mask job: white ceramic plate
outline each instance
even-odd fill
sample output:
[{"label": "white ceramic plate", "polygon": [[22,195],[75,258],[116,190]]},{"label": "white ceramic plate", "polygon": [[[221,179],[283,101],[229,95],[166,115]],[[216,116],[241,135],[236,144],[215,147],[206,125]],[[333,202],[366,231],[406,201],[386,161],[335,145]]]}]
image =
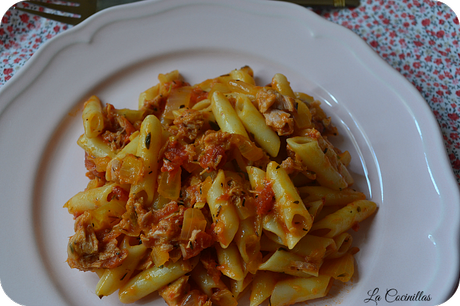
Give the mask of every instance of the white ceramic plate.
[{"label": "white ceramic plate", "polygon": [[[1,192],[0,273],[3,288],[12,299],[24,305],[119,305],[116,295],[100,300],[94,293],[97,276],[70,269],[65,262],[67,238],[73,234],[73,219],[62,206],[72,196],[86,186],[83,152],[75,143],[82,130],[80,112],[83,102],[91,93],[118,107],[136,108],[139,93],[157,82],[157,74],[177,69],[192,84],[246,65],[251,65],[261,85],[267,83],[279,71],[288,77],[294,90],[308,92],[323,102],[323,107],[338,127],[342,135],[333,141],[341,148],[351,152],[353,159],[350,168],[356,179],[356,186],[379,205],[377,216],[364,222],[354,241],[361,250],[357,255],[357,275],[353,282],[338,294],[308,305],[364,305],[385,304],[398,296],[419,300],[424,295],[432,301],[395,302],[391,305],[437,305],[450,298],[458,277],[459,190],[451,172],[437,124],[425,102],[416,90],[350,31],[333,24],[298,6],[265,0],[251,1],[174,0],[142,3],[117,7],[101,12],[80,25],[60,35],[43,46],[17,75],[6,84],[0,93],[0,188]],[[162,300],[153,295],[137,304],[164,305]]]}]

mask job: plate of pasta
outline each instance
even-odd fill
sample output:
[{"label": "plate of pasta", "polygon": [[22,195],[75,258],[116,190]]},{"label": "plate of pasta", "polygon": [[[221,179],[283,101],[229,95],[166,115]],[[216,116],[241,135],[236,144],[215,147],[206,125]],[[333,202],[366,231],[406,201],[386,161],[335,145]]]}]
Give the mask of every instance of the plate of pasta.
[{"label": "plate of pasta", "polygon": [[328,22],[299,6],[273,1],[255,0],[247,1],[176,0],[170,1],[148,1],[107,9],[47,43],[0,92],[0,159],[2,164],[1,261],[0,275],[4,290],[13,300],[24,305],[235,305],[355,305],[386,303],[418,305],[442,304],[452,295],[458,276],[459,196],[435,120],[416,89],[387,65],[351,32]]}]

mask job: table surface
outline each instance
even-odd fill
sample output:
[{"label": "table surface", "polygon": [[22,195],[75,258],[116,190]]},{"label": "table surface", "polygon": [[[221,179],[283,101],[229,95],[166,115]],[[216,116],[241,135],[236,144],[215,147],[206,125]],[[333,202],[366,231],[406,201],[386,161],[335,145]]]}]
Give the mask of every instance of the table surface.
[{"label": "table surface", "polygon": [[[353,9],[338,9],[316,10],[314,11],[326,19],[349,29],[361,37],[387,62],[411,82],[420,92],[432,110],[439,124],[447,153],[457,180],[460,186],[460,66],[460,29],[459,20],[454,11],[441,2],[430,0],[361,0],[360,6]],[[3,17],[0,28],[0,89],[46,41],[72,27],[72,26],[32,15],[10,8]]]}]

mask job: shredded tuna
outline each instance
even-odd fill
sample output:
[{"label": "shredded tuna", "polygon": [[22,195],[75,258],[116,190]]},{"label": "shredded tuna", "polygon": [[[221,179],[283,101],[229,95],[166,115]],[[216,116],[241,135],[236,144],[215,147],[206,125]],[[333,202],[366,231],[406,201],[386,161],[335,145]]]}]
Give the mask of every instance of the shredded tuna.
[{"label": "shredded tuna", "polygon": [[196,289],[191,290],[189,282],[189,277],[190,276],[186,275],[181,277],[175,281],[165,286],[159,290],[159,294],[163,297],[168,306],[212,306],[212,303],[209,299],[206,294]]},{"label": "shredded tuna", "polygon": [[178,117],[173,121],[175,128],[171,132],[175,133],[178,138],[187,140],[192,141],[196,139],[198,135],[202,133],[202,130],[205,123],[205,119],[203,113],[199,111],[192,109],[187,109]]},{"label": "shredded tuna", "polygon": [[294,124],[295,124],[294,120],[290,114],[284,111],[276,109],[273,109],[263,113],[267,125],[271,127],[275,131],[276,131],[279,136],[284,136],[292,134],[294,131]]},{"label": "shredded tuna", "polygon": [[95,269],[106,268],[114,268],[120,265],[128,255],[127,251],[118,248],[118,240],[116,239],[121,233],[110,232],[96,233],[91,223],[91,216],[89,212],[85,212],[76,219],[75,226],[75,234],[69,239],[68,248],[68,258],[67,262],[71,268],[76,268],[83,271],[91,271]]},{"label": "shredded tuna", "polygon": [[256,102],[260,111],[264,116],[267,125],[277,132],[279,136],[284,136],[292,134],[294,131],[294,119],[292,115],[296,112],[295,104],[296,104],[295,100],[291,97],[282,95],[275,90],[270,88],[265,87],[258,91],[256,98]]},{"label": "shredded tuna", "polygon": [[183,221],[183,215],[186,207],[178,206],[176,202],[171,202],[162,209],[161,210],[153,211],[153,217],[152,222],[144,227],[143,231],[142,240],[145,245],[149,247],[177,241],[179,241],[179,238]]},{"label": "shredded tuna", "polygon": [[182,166],[185,162],[193,160],[195,154],[193,145],[184,144],[180,142],[176,139],[170,139],[167,144],[165,149],[163,153],[163,164],[161,168],[161,172],[173,172],[177,170]]},{"label": "shredded tuna", "polygon": [[203,169],[210,171],[215,170],[221,165],[225,164],[227,158],[226,151],[230,149],[231,145],[231,134],[225,132],[217,131],[207,131],[201,140],[203,153],[199,158],[199,162]]},{"label": "shredded tuna", "polygon": [[116,151],[120,149],[130,142],[129,138],[136,130],[132,123],[128,121],[125,117],[118,114],[112,104],[107,104],[105,109],[106,115],[106,123],[105,121],[106,129],[102,135],[102,139],[111,146],[112,150]]},{"label": "shredded tuna", "polygon": [[270,88],[265,87],[257,92],[256,99],[260,112],[264,113],[270,109],[274,109],[283,110],[290,112],[295,112],[295,101],[292,97],[284,96],[279,93],[275,90]]},{"label": "shredded tuna", "polygon": [[306,168],[301,162],[290,157],[286,158],[281,164],[281,167],[289,174],[296,174],[298,173],[306,170]]}]

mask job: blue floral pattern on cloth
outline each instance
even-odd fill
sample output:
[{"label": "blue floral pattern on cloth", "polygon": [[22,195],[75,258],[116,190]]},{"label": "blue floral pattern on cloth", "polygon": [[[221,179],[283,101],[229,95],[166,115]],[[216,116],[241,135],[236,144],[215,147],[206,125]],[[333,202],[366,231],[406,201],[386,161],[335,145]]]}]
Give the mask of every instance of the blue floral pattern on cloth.
[{"label": "blue floral pattern on cloth", "polygon": [[[340,9],[317,11],[315,12],[330,21],[348,28],[368,43],[384,60],[398,71],[416,87],[431,108],[441,128],[443,139],[455,175],[460,185],[460,45],[460,30],[459,19],[447,5],[433,0],[361,0],[361,5],[354,9]],[[24,13],[12,8],[3,16],[0,28],[0,87],[8,81],[46,41],[72,27],[71,26]]]}]

